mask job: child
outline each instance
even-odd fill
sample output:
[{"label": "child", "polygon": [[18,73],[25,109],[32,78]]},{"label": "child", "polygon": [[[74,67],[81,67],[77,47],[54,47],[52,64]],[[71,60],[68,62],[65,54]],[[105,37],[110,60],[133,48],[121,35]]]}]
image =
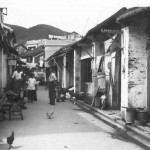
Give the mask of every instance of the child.
[{"label": "child", "polygon": [[100,96],[101,100],[101,108],[102,110],[106,109],[106,103],[107,105],[106,98],[106,93],[105,91],[101,97]]},{"label": "child", "polygon": [[28,86],[27,88],[28,92],[28,102],[31,102],[32,103],[35,99],[36,85],[36,79],[34,78],[34,74],[31,74],[27,82]]}]

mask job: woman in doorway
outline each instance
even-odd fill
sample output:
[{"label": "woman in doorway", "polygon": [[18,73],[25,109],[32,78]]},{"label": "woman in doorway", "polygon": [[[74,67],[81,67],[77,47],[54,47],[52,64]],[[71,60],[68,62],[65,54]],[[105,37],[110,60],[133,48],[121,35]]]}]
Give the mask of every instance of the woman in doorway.
[{"label": "woman in doorway", "polygon": [[50,112],[47,113],[48,116],[50,116],[54,114],[55,101],[56,95],[55,86],[55,82],[57,79],[54,73],[53,72],[52,68],[50,68],[49,83],[49,98],[50,102],[49,103],[51,106]]}]

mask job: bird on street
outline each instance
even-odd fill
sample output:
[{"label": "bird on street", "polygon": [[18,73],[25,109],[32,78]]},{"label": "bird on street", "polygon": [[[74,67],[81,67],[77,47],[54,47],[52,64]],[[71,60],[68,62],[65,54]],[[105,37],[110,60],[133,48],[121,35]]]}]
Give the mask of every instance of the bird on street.
[{"label": "bird on street", "polygon": [[7,144],[9,144],[9,149],[13,148],[12,143],[13,145],[14,137],[14,131],[12,131],[12,134],[8,137],[7,138]]}]

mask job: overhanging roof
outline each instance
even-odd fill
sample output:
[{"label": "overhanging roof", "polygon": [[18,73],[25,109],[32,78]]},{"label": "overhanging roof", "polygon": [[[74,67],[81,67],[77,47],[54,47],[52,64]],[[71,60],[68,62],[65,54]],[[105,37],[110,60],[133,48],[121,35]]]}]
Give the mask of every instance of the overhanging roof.
[{"label": "overhanging roof", "polygon": [[38,55],[42,53],[44,53],[44,47],[42,45],[38,47],[33,49],[33,50],[28,51],[25,53],[23,53],[20,57],[22,58],[33,57]]},{"label": "overhanging roof", "polygon": [[95,27],[91,29],[87,32],[86,36],[93,34],[96,34],[101,33],[101,29],[110,29],[114,28],[115,29],[119,29],[120,28],[121,29],[120,25],[117,23],[116,22],[117,17],[118,17],[122,14],[127,10],[124,6],[123,8],[118,11],[114,14],[105,20],[103,22],[99,24]]},{"label": "overhanging roof", "polygon": [[119,16],[118,15],[117,21],[119,22],[124,21],[130,18],[143,13],[149,13],[150,11],[150,7],[135,7],[131,8],[127,10],[122,14]]},{"label": "overhanging roof", "polygon": [[18,56],[18,52],[16,51],[17,50],[9,46],[9,52]]},{"label": "overhanging roof", "polygon": [[25,49],[28,50],[27,47],[20,43],[14,46],[15,49],[20,46],[21,46]]}]

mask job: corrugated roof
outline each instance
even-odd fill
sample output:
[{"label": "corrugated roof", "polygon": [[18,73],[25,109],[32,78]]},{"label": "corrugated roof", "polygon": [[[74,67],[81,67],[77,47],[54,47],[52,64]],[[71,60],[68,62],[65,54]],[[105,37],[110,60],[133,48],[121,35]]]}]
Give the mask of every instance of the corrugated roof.
[{"label": "corrugated roof", "polygon": [[33,49],[33,50],[28,51],[20,56],[23,58],[26,58],[31,56],[32,57],[40,54],[44,52],[44,47],[42,45],[38,47]]},{"label": "corrugated roof", "polygon": [[119,26],[116,22],[117,17],[124,13],[127,9],[124,7],[118,11],[114,14],[105,20],[101,23],[94,27],[95,28],[90,29],[86,35],[88,35],[98,33],[100,32],[100,29],[110,29],[113,25],[114,27],[114,24],[119,27]]},{"label": "corrugated roof", "polygon": [[127,10],[122,14],[119,16],[118,15],[117,21],[122,22],[120,21],[125,21],[127,19],[131,17],[133,17],[139,14],[150,12],[150,7],[135,7],[131,8]]}]

